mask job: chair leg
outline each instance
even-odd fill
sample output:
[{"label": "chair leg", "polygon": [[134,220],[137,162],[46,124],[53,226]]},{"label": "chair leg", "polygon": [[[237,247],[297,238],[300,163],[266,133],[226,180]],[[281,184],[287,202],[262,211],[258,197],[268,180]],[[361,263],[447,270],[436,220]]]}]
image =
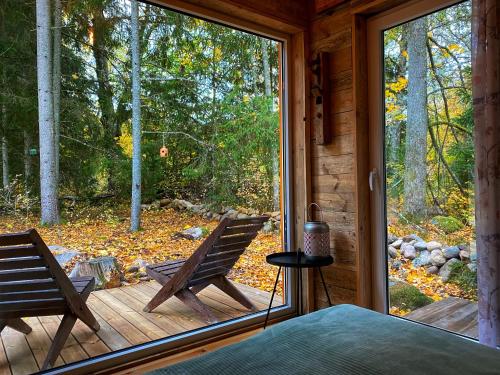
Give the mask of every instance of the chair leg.
[{"label": "chair leg", "polygon": [[192,287],[191,288],[190,290],[195,294],[201,293],[200,292],[211,284],[211,282],[204,282],[206,283],[199,284]]},{"label": "chair leg", "polygon": [[66,313],[63,318],[55,336],[46,358],[41,369],[41,370],[45,370],[53,366],[63,347],[72,329],[76,322],[77,318],[76,316],[70,313]]},{"label": "chair leg", "polygon": [[150,312],[174,295],[176,291],[172,290],[168,284],[164,285],[150,301],[143,310],[145,312]]},{"label": "chair leg", "polygon": [[[25,334],[29,334],[32,330],[31,327],[20,318],[16,318],[18,319],[8,319],[3,322],[5,322],[4,324],[15,330]],[[1,327],[2,329],[2,324],[0,321],[0,329]],[[1,333],[1,329],[0,330]]]},{"label": "chair leg", "polygon": [[183,289],[174,294],[178,298],[184,303],[195,311],[200,314],[203,319],[204,320],[209,323],[214,323],[218,322],[218,320],[209,309],[193,292],[188,289]]},{"label": "chair leg", "polygon": [[226,278],[226,277],[222,276],[221,277],[213,279],[213,284],[222,291],[247,308],[255,312],[260,310],[239,290]]}]

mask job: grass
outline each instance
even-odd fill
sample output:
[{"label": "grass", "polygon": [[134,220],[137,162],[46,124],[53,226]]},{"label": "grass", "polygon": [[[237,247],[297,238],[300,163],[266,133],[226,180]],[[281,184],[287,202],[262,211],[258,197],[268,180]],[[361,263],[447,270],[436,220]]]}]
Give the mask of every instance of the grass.
[{"label": "grass", "polygon": [[453,264],[449,280],[449,282],[454,284],[458,286],[468,295],[470,299],[477,300],[477,273],[470,270],[467,265],[461,262],[456,262],[458,263]]},{"label": "grass", "polygon": [[402,310],[408,310],[412,311],[416,309],[427,305],[433,302],[432,298],[429,297],[424,294],[416,287],[412,285],[402,282],[396,282],[394,285],[390,286],[389,291],[390,303],[391,307],[396,307]]}]

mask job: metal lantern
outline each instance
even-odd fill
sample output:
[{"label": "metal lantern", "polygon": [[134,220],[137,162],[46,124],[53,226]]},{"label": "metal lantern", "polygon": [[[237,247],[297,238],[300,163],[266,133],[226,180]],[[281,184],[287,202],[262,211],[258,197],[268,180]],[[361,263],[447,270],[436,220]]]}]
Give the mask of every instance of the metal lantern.
[{"label": "metal lantern", "polygon": [[[315,203],[311,203],[308,208],[307,217],[307,221],[304,225],[304,253],[309,256],[330,256],[330,243],[329,228],[328,224],[324,221],[321,207]],[[316,206],[319,210],[321,214],[321,221],[315,221],[311,220],[311,216],[309,214],[309,210],[312,206]]]}]

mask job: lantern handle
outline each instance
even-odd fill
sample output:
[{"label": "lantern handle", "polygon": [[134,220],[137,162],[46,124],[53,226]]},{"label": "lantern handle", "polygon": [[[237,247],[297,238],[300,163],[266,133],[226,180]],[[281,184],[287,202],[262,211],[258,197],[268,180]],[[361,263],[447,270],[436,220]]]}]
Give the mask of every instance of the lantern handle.
[{"label": "lantern handle", "polygon": [[[313,202],[308,205],[307,214],[307,219],[308,221],[312,221],[312,217],[309,215],[309,211],[312,206],[316,206],[320,212],[321,216],[321,221],[324,221],[323,215],[323,211],[321,207],[316,203]],[[311,212],[312,214],[312,211]]]}]

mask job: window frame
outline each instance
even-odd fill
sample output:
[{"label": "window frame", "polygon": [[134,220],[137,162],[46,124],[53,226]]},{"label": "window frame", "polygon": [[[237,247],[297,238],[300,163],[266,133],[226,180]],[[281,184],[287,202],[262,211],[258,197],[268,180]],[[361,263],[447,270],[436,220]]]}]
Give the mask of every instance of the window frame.
[{"label": "window frame", "polygon": [[[292,72],[294,62],[292,54],[292,39],[294,34],[256,24],[207,9],[196,10],[188,3],[181,0],[139,0],[141,2],[224,26],[270,39],[280,44],[280,61],[281,65],[280,80],[280,103],[281,109],[280,124],[281,210],[282,214],[281,227],[283,252],[295,248],[296,228],[295,220],[289,219],[294,217],[294,207],[305,206],[305,202],[296,202],[294,191],[294,171],[298,168],[305,168],[305,164],[297,166],[294,162],[292,153],[294,148],[292,131],[297,131],[291,128],[296,120],[297,114],[289,104],[294,93],[292,83],[297,80],[296,72]],[[127,368],[194,348],[215,341],[262,327],[267,310],[237,318],[123,349],[44,371],[40,374],[70,374],[107,373]],[[281,321],[296,316],[297,309],[295,273],[289,268],[283,271],[285,289],[284,304],[272,309],[269,318],[271,323]],[[300,51],[297,55],[301,56],[304,51]],[[304,97],[303,106],[307,103]],[[297,31],[300,35],[304,31]]]}]

